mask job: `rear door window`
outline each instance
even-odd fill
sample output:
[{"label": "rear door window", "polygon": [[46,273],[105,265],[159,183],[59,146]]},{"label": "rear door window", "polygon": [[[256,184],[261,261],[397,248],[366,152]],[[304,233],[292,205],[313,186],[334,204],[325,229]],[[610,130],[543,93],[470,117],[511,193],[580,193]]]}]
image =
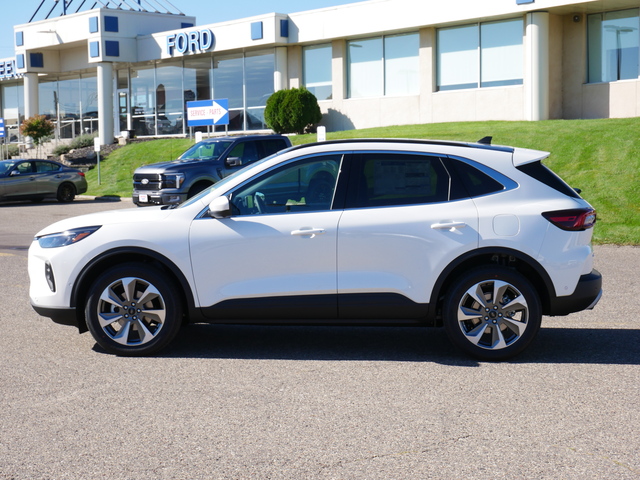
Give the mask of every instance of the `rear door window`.
[{"label": "rear door window", "polygon": [[379,153],[363,153],[356,157],[356,165],[352,171],[347,206],[354,208],[408,205],[447,202],[449,198],[451,179],[440,157],[421,154],[389,153],[381,152]]}]

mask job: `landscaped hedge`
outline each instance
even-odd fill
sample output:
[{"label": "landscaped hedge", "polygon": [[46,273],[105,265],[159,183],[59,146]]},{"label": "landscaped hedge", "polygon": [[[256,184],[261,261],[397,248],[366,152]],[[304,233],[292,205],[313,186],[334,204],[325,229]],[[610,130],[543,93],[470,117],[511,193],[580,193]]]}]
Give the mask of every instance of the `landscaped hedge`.
[{"label": "landscaped hedge", "polygon": [[267,100],[265,112],[265,120],[268,126],[277,133],[296,133],[301,134],[321,121],[322,115],[316,97],[304,87],[277,91]]}]

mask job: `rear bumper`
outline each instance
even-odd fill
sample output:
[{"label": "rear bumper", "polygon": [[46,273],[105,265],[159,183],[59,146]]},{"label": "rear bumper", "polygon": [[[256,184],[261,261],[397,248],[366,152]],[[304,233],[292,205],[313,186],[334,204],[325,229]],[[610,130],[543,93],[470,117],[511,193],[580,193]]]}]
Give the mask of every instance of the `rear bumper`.
[{"label": "rear bumper", "polygon": [[575,289],[574,293],[568,296],[556,297],[551,299],[548,311],[544,312],[546,315],[555,316],[567,315],[571,313],[594,308],[602,296],[602,276],[595,268],[591,273],[581,276]]}]

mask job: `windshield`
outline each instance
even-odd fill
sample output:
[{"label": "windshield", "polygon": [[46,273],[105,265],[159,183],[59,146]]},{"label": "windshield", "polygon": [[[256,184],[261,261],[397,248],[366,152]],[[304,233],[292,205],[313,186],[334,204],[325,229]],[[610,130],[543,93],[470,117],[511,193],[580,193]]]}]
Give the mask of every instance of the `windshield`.
[{"label": "windshield", "polygon": [[4,175],[6,173],[14,166],[16,162],[7,160],[3,161],[0,161],[0,175]]},{"label": "windshield", "polygon": [[208,141],[203,141],[196,144],[183,153],[179,158],[180,160],[191,159],[200,159],[213,160],[218,158],[233,142],[231,141],[216,141],[206,140]]}]

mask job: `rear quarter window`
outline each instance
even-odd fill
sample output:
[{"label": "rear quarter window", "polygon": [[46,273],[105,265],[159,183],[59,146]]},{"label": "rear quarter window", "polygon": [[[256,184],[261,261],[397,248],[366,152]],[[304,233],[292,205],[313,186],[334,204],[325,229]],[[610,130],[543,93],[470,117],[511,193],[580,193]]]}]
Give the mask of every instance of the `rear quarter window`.
[{"label": "rear quarter window", "polygon": [[[449,159],[449,164],[454,171],[458,181],[460,182],[463,188],[452,188],[452,200],[467,197],[477,197],[504,190],[505,186],[494,178],[465,162],[453,159]],[[458,182],[453,182],[454,186]]]},{"label": "rear quarter window", "polygon": [[516,167],[517,169],[531,177],[565,195],[575,198],[581,198],[579,194],[550,169],[538,161]]}]

